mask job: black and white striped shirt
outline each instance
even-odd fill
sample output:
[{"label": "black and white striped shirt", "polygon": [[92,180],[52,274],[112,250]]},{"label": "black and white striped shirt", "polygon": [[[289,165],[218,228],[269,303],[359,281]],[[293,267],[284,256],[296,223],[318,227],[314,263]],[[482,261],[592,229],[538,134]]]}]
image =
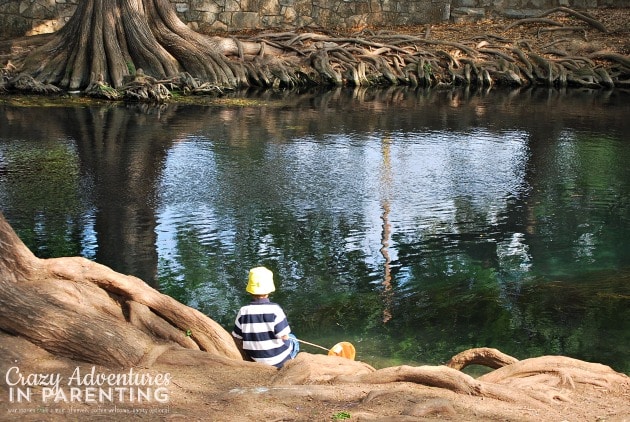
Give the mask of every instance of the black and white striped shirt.
[{"label": "black and white striped shirt", "polygon": [[254,299],[250,304],[243,306],[238,312],[232,334],[235,337],[243,340],[243,349],[253,360],[275,366],[280,368],[290,357],[292,350],[292,345],[290,341],[283,341],[280,337],[287,336],[291,331],[285,313],[279,305],[272,302],[267,298]]}]

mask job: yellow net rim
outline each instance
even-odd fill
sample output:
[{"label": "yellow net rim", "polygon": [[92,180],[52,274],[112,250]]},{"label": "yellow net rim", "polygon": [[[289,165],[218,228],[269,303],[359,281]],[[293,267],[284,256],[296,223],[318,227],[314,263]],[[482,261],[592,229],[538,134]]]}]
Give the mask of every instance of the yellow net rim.
[{"label": "yellow net rim", "polygon": [[353,360],[355,359],[356,353],[355,347],[349,342],[340,342],[331,347],[328,352],[328,356],[337,356],[342,357]]}]

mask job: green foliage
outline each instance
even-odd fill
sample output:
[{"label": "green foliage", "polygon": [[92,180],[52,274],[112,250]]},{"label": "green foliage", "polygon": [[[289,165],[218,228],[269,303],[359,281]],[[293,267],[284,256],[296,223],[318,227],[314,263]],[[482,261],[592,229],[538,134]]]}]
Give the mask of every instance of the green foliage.
[{"label": "green foliage", "polygon": [[105,93],[115,94],[119,92],[114,88],[110,86],[106,85],[100,85],[99,88],[99,90]]},{"label": "green foliage", "polygon": [[135,75],[136,73],[136,69],[134,63],[131,61],[129,61],[125,64],[127,64],[128,71],[130,75]]},{"label": "green foliage", "polygon": [[332,417],[332,419],[336,421],[337,420],[341,420],[350,419],[351,417],[350,413],[345,411],[335,413]]}]

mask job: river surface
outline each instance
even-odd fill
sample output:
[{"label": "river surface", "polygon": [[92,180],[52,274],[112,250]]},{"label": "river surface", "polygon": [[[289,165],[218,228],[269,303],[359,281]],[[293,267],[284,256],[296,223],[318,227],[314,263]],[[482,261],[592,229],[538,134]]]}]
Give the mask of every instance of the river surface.
[{"label": "river surface", "polygon": [[[238,308],[245,303],[248,268],[264,264],[275,272],[277,290],[271,298],[282,305],[298,338],[327,347],[344,340],[354,344],[359,359],[378,367],[397,364],[440,364],[469,347],[492,347],[519,358],[555,353],[606,364],[630,374],[630,94],[622,92],[532,90],[519,92],[428,91],[392,88],[384,90],[346,90],[300,93],[241,93],[227,96],[222,106],[172,104],[159,107],[137,105],[47,106],[0,104],[0,209],[26,244],[39,258],[80,255],[140,278],[165,293],[205,313],[230,331]],[[303,344],[303,351],[321,354],[320,350]]]}]

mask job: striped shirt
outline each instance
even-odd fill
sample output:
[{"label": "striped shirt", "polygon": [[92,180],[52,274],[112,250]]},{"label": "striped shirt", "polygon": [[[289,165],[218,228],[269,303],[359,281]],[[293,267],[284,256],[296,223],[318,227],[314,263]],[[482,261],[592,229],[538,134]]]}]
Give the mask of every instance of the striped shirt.
[{"label": "striped shirt", "polygon": [[255,361],[275,366],[280,368],[290,357],[292,350],[292,342],[284,341],[280,337],[287,336],[291,331],[285,313],[279,305],[272,302],[267,298],[254,299],[250,304],[244,306],[238,311],[232,335],[237,338],[243,340],[243,351]]}]

